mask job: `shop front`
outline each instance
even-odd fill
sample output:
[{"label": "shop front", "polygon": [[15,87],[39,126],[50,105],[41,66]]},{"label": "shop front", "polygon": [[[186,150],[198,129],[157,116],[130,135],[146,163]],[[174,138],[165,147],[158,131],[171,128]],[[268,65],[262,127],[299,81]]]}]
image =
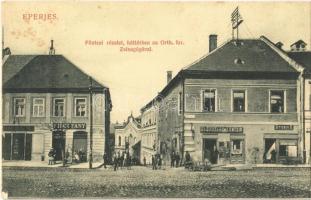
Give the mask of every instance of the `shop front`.
[{"label": "shop front", "polygon": [[202,135],[203,141],[202,143],[203,147],[202,155],[203,161],[207,159],[213,164],[220,164],[241,163],[245,163],[245,148],[244,143],[245,137],[243,133],[243,127],[200,127],[200,131]]},{"label": "shop front", "polygon": [[294,164],[299,162],[298,153],[298,135],[294,135],[291,137],[283,137],[279,135],[277,136],[273,136],[270,134],[266,134],[264,140],[265,148],[264,159],[264,163],[279,163],[290,164]]},{"label": "shop front", "polygon": [[6,160],[31,160],[32,146],[32,133],[35,129],[31,126],[4,126],[3,129],[4,133],[2,137],[2,145],[3,159]]}]

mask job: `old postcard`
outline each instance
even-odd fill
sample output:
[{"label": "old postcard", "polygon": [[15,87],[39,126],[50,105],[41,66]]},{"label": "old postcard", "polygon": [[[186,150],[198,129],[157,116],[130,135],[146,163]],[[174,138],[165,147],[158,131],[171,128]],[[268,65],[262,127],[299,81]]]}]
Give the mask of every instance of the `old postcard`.
[{"label": "old postcard", "polygon": [[2,5],[2,119],[2,199],[27,198],[31,199],[64,198],[304,198],[311,198],[311,154],[310,150],[311,110],[311,2],[168,2],[46,1],[42,2],[4,1]]}]

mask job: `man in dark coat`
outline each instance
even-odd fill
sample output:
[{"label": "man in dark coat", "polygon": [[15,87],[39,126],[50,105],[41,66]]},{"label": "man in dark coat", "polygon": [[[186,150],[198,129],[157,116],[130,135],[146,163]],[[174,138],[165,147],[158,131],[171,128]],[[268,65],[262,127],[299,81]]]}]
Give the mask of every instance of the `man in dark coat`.
[{"label": "man in dark coat", "polygon": [[156,160],[154,155],[152,155],[152,169],[155,170],[156,170]]},{"label": "man in dark coat", "polygon": [[104,152],[103,157],[104,162],[103,165],[104,163],[104,167],[106,170],[106,165],[108,161],[108,158],[106,152]]},{"label": "man in dark coat", "polygon": [[175,159],[175,153],[176,152],[172,151],[171,156],[171,167],[174,167]]}]

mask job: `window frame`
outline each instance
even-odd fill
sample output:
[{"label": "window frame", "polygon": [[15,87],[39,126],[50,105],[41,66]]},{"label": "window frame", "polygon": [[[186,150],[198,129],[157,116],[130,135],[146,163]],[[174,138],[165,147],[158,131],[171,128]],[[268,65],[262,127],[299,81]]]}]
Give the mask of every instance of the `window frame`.
[{"label": "window frame", "polygon": [[[45,117],[45,109],[46,111],[45,106],[45,98],[43,97],[34,97],[32,100],[32,117]],[[35,105],[42,105],[43,107],[43,112],[42,116],[38,115],[35,115]],[[35,100],[38,100],[39,99],[43,100],[43,103],[41,104],[35,104]]]},{"label": "window frame", "polygon": [[[77,117],[87,117],[88,112],[87,111],[88,107],[87,106],[87,98],[85,97],[75,97],[74,100],[74,116]],[[85,115],[83,116],[78,116],[77,113],[76,108],[77,104],[77,100],[79,100],[80,99],[84,99],[85,101]]]},{"label": "window frame", "polygon": [[[246,113],[248,112],[248,108],[247,104],[248,106],[247,90],[248,89],[231,89],[231,112],[236,113]],[[243,91],[244,93],[244,111],[234,111],[234,93],[237,92],[241,92]]]},{"label": "window frame", "polygon": [[[218,112],[218,96],[217,89],[215,88],[205,88],[207,89],[202,89],[201,92],[201,112],[208,113],[213,113]],[[204,104],[205,102],[204,93],[209,90],[210,91],[215,91],[215,107],[213,112],[205,110],[204,109]]]},{"label": "window frame", "polygon": [[[13,116],[16,117],[25,117],[26,109],[26,98],[24,97],[13,97]],[[22,115],[17,115],[16,112],[16,100],[19,100],[17,99],[22,99],[24,102],[24,111]]]},{"label": "window frame", "polygon": [[[269,101],[268,103],[269,109],[269,113],[274,114],[282,114],[287,113],[287,107],[286,102],[287,96],[286,92],[287,93],[285,89],[269,89],[269,99],[268,97]],[[273,92],[274,91],[282,91],[283,93],[283,112],[272,112],[271,109],[271,92]]]},{"label": "window frame", "polygon": [[[53,112],[52,115],[54,117],[65,117],[66,115],[66,99],[63,97],[55,97],[54,99],[53,97],[53,101],[52,104],[53,102],[52,107],[53,107],[52,112]],[[55,107],[56,103],[55,105],[55,100],[58,100],[61,99],[63,100],[64,107],[63,105],[63,116],[56,116],[55,113]]]}]

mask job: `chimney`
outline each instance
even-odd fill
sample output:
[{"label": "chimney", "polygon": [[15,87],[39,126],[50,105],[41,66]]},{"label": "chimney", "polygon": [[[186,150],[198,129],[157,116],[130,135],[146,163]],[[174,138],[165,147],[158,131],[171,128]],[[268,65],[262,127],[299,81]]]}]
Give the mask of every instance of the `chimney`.
[{"label": "chimney", "polygon": [[209,52],[210,52],[217,48],[217,35],[213,34],[212,34],[210,35],[209,36]]},{"label": "chimney", "polygon": [[172,79],[172,71],[167,71],[167,85]]},{"label": "chimney", "polygon": [[283,43],[279,41],[279,43],[278,41],[275,45],[277,48],[282,49]]},{"label": "chimney", "polygon": [[51,45],[49,51],[49,55],[55,55],[55,50],[53,46],[53,40],[51,40]]}]

